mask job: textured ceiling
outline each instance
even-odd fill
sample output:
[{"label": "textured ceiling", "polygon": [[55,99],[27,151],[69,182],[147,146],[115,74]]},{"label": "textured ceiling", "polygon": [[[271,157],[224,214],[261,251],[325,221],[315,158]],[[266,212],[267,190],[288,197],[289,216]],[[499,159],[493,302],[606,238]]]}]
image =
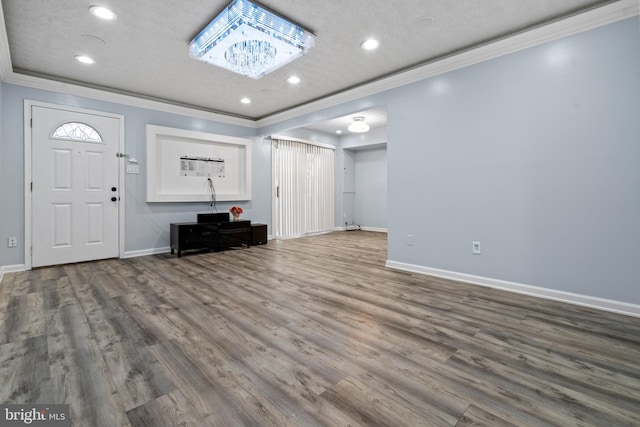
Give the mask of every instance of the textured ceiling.
[{"label": "textured ceiling", "polygon": [[[314,32],[317,36],[316,45],[307,55],[258,80],[250,79],[190,58],[187,43],[230,1],[224,0],[192,0],[187,2],[175,0],[3,0],[2,4],[14,73],[26,74],[129,94],[251,119],[260,119],[407,69],[417,65],[587,9],[613,2],[588,0],[377,0],[330,0],[314,1],[292,0],[265,0],[261,3]],[[115,10],[119,18],[111,22],[100,21],[89,13],[89,5],[102,4]],[[366,53],[360,47],[361,41],[373,36],[381,41],[380,49]],[[90,66],[80,64],[73,58],[80,53],[92,56],[98,62]],[[295,87],[287,83],[286,77],[297,74],[303,81]],[[238,102],[245,95],[253,101],[248,106]]]}]

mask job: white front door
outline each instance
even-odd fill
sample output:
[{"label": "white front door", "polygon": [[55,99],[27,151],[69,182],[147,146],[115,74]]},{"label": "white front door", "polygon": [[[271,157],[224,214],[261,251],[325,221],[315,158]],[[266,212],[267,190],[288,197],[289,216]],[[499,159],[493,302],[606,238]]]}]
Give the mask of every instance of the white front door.
[{"label": "white front door", "polygon": [[32,266],[35,267],[117,257],[119,253],[119,201],[118,174],[119,162],[116,156],[119,145],[120,121],[116,118],[32,105]]}]

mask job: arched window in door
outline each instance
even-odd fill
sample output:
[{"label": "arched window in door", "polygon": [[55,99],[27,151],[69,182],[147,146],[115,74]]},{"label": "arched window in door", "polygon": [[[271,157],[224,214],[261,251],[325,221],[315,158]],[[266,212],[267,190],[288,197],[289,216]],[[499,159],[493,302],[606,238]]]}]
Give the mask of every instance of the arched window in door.
[{"label": "arched window in door", "polygon": [[55,129],[51,136],[52,139],[76,141],[94,143],[102,143],[104,142],[99,132],[88,124],[77,122],[68,122],[62,124]]}]

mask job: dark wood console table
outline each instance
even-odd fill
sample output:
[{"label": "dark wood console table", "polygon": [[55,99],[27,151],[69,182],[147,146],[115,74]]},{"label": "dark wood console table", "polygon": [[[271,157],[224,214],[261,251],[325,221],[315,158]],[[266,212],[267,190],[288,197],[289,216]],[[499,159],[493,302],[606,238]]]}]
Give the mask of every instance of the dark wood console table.
[{"label": "dark wood console table", "polygon": [[183,251],[193,249],[219,251],[233,247],[244,246],[250,246],[252,239],[252,234],[251,221],[245,221],[198,222],[182,223],[170,223],[170,241],[171,253],[174,254],[176,250],[179,258]]}]

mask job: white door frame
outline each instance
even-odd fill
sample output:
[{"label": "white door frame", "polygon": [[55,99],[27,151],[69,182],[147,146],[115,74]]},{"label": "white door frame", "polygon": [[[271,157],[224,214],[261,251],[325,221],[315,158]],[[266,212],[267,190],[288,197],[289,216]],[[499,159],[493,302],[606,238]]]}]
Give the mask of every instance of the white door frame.
[{"label": "white door frame", "polygon": [[[24,242],[25,252],[24,257],[26,270],[32,269],[32,194],[31,190],[32,174],[32,130],[31,126],[32,114],[32,107],[36,106],[73,112],[96,115],[113,118],[119,120],[118,153],[124,153],[124,141],[125,119],[124,115],[115,114],[92,110],[36,101],[25,99],[24,104],[24,212],[24,221],[25,225],[24,236]],[[124,168],[121,161],[118,170],[118,182],[120,199],[118,212],[119,220],[119,244],[118,255],[120,259],[123,255],[125,246],[125,238],[124,234],[125,226],[125,181]]]}]

